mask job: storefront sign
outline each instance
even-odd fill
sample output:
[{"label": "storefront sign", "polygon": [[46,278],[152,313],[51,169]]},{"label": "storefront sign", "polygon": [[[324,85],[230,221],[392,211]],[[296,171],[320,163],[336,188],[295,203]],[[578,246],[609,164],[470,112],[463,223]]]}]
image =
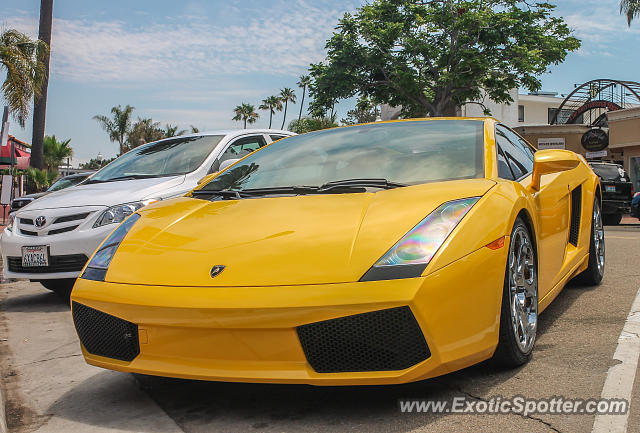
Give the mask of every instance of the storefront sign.
[{"label": "storefront sign", "polygon": [[537,142],[538,146],[537,146],[539,150],[548,149],[566,149],[565,138],[563,137],[559,137],[555,138],[538,138]]},{"label": "storefront sign", "polygon": [[597,128],[588,130],[582,137],[581,142],[584,149],[591,152],[596,152],[601,151],[608,147],[609,143],[609,138],[608,134],[605,130]]},{"label": "storefront sign", "polygon": [[587,152],[586,151],[585,157],[588,159],[599,158],[603,158],[607,156],[607,150],[601,150],[603,151]]}]

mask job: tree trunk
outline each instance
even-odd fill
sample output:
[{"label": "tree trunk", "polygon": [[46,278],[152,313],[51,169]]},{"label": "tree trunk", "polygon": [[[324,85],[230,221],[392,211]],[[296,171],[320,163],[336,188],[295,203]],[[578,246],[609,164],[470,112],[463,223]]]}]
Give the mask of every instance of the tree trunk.
[{"label": "tree trunk", "polygon": [[284,130],[284,128],[286,120],[287,109],[288,105],[288,101],[285,102],[284,115],[283,120],[281,128],[281,130]]},{"label": "tree trunk", "polygon": [[32,146],[31,152],[30,165],[36,168],[43,169],[43,142],[45,133],[46,113],[48,83],[52,26],[52,18],[53,0],[41,0],[40,18],[39,27],[39,39],[44,42],[49,46],[49,50],[46,54],[38,53],[45,67],[44,76],[40,96],[34,100]]},{"label": "tree trunk", "polygon": [[242,119],[244,120],[244,129],[246,129],[247,125],[247,118]]},{"label": "tree trunk", "polygon": [[272,123],[272,119],[273,111],[270,110],[270,116],[269,129],[271,129]]},{"label": "tree trunk", "polygon": [[300,108],[298,122],[300,122],[301,117],[303,108],[304,100],[305,100],[306,86],[304,86],[303,89],[303,94],[301,103]]}]

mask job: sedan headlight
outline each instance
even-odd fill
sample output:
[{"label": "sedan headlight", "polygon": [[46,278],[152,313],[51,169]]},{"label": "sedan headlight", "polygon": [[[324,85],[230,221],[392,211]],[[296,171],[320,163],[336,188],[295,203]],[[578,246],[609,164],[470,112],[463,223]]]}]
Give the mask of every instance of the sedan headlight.
[{"label": "sedan headlight", "polygon": [[472,197],[444,203],[436,209],[405,235],[388,251],[378,261],[359,281],[369,281],[408,278],[412,278],[420,276],[430,261],[457,225],[479,199],[481,197]]},{"label": "sedan headlight", "polygon": [[94,254],[80,278],[98,281],[104,281],[107,270],[114,255],[120,244],[135,222],[140,218],[140,214],[133,214],[128,218],[109,235]]},{"label": "sedan headlight", "polygon": [[121,204],[111,207],[104,211],[97,219],[93,226],[95,228],[114,223],[120,223],[126,219],[130,215],[139,209],[154,202],[158,201],[158,199],[148,199],[146,200]]},{"label": "sedan headlight", "polygon": [[5,230],[10,231],[12,231],[14,227],[14,224],[16,219],[14,214],[9,214],[9,216]]}]

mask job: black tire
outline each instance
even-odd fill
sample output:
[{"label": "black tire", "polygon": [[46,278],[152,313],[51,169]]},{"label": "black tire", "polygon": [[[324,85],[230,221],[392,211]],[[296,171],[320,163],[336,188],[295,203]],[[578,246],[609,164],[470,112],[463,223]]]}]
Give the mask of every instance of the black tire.
[{"label": "black tire", "polygon": [[39,281],[41,285],[57,294],[59,297],[67,302],[69,302],[71,292],[76,279],[54,279],[50,280],[41,280]]},{"label": "black tire", "polygon": [[619,225],[621,222],[623,215],[621,214],[607,214],[603,215],[603,220],[605,225]]},{"label": "black tire", "polygon": [[[591,219],[591,225],[588,266],[587,269],[577,276],[574,280],[577,284],[589,286],[596,286],[600,284],[604,275],[605,265],[604,254],[605,248],[603,235],[601,240],[603,257],[602,260],[602,268],[599,267],[598,258],[594,233],[597,229],[595,215],[596,211],[600,210],[600,203],[597,197],[594,200],[593,215]],[[606,217],[606,215],[602,215],[602,217]]]},{"label": "black tire", "polygon": [[537,253],[532,241],[532,236],[527,226],[521,218],[517,218],[511,233],[511,239],[509,247],[509,256],[511,256],[514,234],[518,230],[524,229],[528,235],[533,255],[533,266],[535,273],[533,279],[535,286],[535,292],[536,328],[533,333],[533,341],[530,348],[525,351],[522,350],[516,338],[510,304],[510,265],[511,259],[508,258],[505,271],[505,276],[503,285],[500,320],[499,341],[493,357],[493,361],[502,367],[513,368],[520,366],[526,363],[531,359],[534,346],[535,346],[535,334],[537,330],[537,304],[538,300],[537,291]]}]

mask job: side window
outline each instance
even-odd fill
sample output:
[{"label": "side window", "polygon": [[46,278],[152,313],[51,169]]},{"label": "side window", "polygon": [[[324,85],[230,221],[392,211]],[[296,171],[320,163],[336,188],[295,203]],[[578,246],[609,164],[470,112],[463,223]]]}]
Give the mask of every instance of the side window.
[{"label": "side window", "polygon": [[524,153],[526,157],[530,159],[532,164],[534,160],[534,151],[529,144],[516,133],[510,129],[504,128],[505,133],[508,139],[518,148]]},{"label": "side window", "polygon": [[512,171],[510,169],[503,151],[498,144],[497,146],[497,155],[498,173],[498,177],[504,179],[511,180],[515,180]]},{"label": "side window", "polygon": [[272,141],[276,141],[286,137],[287,136],[281,135],[269,135]]},{"label": "side window", "polygon": [[[518,136],[502,126],[498,125],[495,130],[496,141],[498,145],[502,150],[515,179],[519,179],[529,173],[533,170],[533,152],[529,149],[523,148],[524,143],[521,143]],[[514,139],[515,143],[510,140]]]},{"label": "side window", "polygon": [[231,159],[239,159],[260,148],[266,145],[266,141],[262,135],[243,137],[232,142],[214,162],[209,172],[212,173],[218,171],[222,162]]}]

